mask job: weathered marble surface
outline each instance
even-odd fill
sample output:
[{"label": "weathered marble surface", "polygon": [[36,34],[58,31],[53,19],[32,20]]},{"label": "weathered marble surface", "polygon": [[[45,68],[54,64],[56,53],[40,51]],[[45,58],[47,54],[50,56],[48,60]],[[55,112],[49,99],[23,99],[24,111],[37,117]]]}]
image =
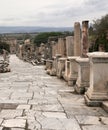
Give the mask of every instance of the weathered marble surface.
[{"label": "weathered marble surface", "polygon": [[0,74],[0,130],[92,130],[96,128],[98,130],[104,130],[108,129],[108,115],[102,108],[98,107],[92,108],[85,105],[84,99],[82,95],[75,95],[73,87],[69,87],[64,80],[61,80],[56,77],[52,77],[46,74],[45,69],[44,71],[44,66],[33,66],[30,64],[22,61],[17,58],[16,56],[12,55],[10,59],[11,61],[11,65],[12,71],[9,73],[4,74]]}]

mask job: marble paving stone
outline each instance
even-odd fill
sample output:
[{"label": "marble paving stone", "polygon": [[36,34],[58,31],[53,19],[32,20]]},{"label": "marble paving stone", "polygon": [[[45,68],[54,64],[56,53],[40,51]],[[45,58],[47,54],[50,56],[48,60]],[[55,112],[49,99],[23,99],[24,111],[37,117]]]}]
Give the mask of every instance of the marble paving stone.
[{"label": "marble paving stone", "polygon": [[32,99],[34,100],[29,100],[28,104],[35,105],[41,104],[40,105],[44,104],[48,104],[48,103],[47,99]]},{"label": "marble paving stone", "polygon": [[108,130],[108,125],[90,125],[86,126],[83,126],[82,129],[85,130]]},{"label": "marble paving stone", "polygon": [[0,126],[3,121],[3,119],[0,119]]},{"label": "marble paving stone", "polygon": [[61,96],[57,99],[62,103],[68,103],[69,100],[70,102],[69,101],[70,105],[72,103],[78,102],[79,103],[83,103],[84,105],[84,98],[83,97],[78,95],[79,96],[73,95],[70,93],[64,93],[59,95]]},{"label": "marble paving stone", "polygon": [[9,90],[10,88],[10,86],[8,84],[7,86],[3,85],[5,86],[0,86],[0,92],[3,91]]},{"label": "marble paving stone", "polygon": [[[73,90],[75,88],[71,87],[68,87],[67,83],[63,80],[61,80],[56,77],[52,77],[46,74],[45,69],[44,71],[44,66],[33,66],[30,64],[19,59],[14,55],[12,55],[11,57],[10,55],[11,67],[12,71],[10,73],[6,73],[0,74],[0,122],[3,123],[3,118],[6,120],[16,119],[17,120],[27,120],[26,129],[31,130],[102,130],[106,130],[108,122],[108,115],[102,108],[96,107],[98,108],[87,107],[85,104],[83,95],[79,95],[75,94]],[[19,128],[15,128],[10,127],[11,130],[25,130],[25,127]]]},{"label": "marble paving stone", "polygon": [[20,99],[22,100],[18,99],[15,99],[11,100],[13,99],[7,100],[3,100],[5,99],[1,100],[0,98],[0,104],[4,103],[7,104],[27,104],[28,100],[29,99],[22,99],[24,100]]},{"label": "marble paving stone", "polygon": [[4,88],[2,87],[6,88],[4,87],[9,87],[11,84],[11,82],[4,83],[2,82],[0,83],[0,87]]},{"label": "marble paving stone", "polygon": [[11,130],[24,130],[26,129],[20,128],[11,128]]},{"label": "marble paving stone", "polygon": [[27,92],[27,91],[29,87],[24,87],[20,86],[22,87],[11,87],[10,90],[14,92],[18,91],[17,92],[19,91],[20,92]]},{"label": "marble paving stone", "polygon": [[71,118],[73,119],[60,119],[60,120],[65,128],[65,130],[81,130],[79,125],[77,121],[76,122],[75,118]]},{"label": "marble paving stone", "polygon": [[41,122],[40,122],[42,126],[42,129],[57,130],[66,130],[63,125],[60,121],[59,119],[55,118],[48,118],[41,120]]},{"label": "marble paving stone", "polygon": [[55,112],[63,112],[64,110],[60,104],[50,104],[46,105],[33,105],[32,108],[34,110],[40,110],[44,112],[44,111],[48,111],[52,112],[50,111]]},{"label": "marble paving stone", "polygon": [[24,116],[25,116],[27,120],[35,120],[35,118],[38,118],[42,116],[41,112],[33,110],[25,110],[24,112]]},{"label": "marble paving stone", "polygon": [[41,99],[45,96],[43,95],[41,95],[39,90],[37,90],[38,92],[39,93],[35,92],[33,98],[34,99]]},{"label": "marble paving stone", "polygon": [[61,103],[64,109],[67,110],[71,110],[73,108],[85,108],[86,110],[87,106],[86,106],[82,103],[73,102],[71,103],[67,104],[69,103],[64,104],[63,102],[63,104]]},{"label": "marble paving stone", "polygon": [[3,130],[3,127],[0,127],[0,130]]},{"label": "marble paving stone", "polygon": [[2,124],[3,127],[12,127],[21,128],[25,128],[26,124],[26,120],[22,119],[11,119],[7,120],[4,120]]},{"label": "marble paving stone", "polygon": [[[42,111],[41,106],[42,105],[37,104],[39,105],[35,105],[33,104],[31,108],[31,110],[40,111]],[[43,104],[42,106],[44,106]],[[44,108],[43,107],[43,109],[44,109]]]},{"label": "marble paving stone", "polygon": [[43,97],[40,99],[36,98],[38,99],[29,100],[29,103],[27,104],[36,104],[34,105],[40,104],[40,105],[44,104],[48,105],[46,104],[58,104],[59,103],[57,99],[53,97],[44,97],[43,99]]},{"label": "marble paving stone", "polygon": [[57,91],[55,89],[49,88],[45,88],[45,94],[57,95]]},{"label": "marble paving stone", "polygon": [[20,88],[16,89],[14,88],[10,88],[10,90],[12,93],[16,92],[16,91],[20,93],[21,92],[26,93],[27,92],[29,87],[27,88],[22,88],[24,89]]},{"label": "marble paving stone", "polygon": [[20,116],[22,116],[23,110],[2,110],[0,113],[0,118],[6,118],[4,119],[12,118],[10,119]]},{"label": "marble paving stone", "polygon": [[95,116],[88,116],[80,115],[82,116],[78,115],[80,116],[75,116],[79,123],[80,124],[95,124],[93,125],[97,124],[97,125],[102,123],[99,121],[99,117]]},{"label": "marble paving stone", "polygon": [[100,117],[101,120],[103,124],[108,125],[108,117]]},{"label": "marble paving stone", "polygon": [[8,93],[8,89],[6,93],[5,91],[3,92],[4,91],[0,92],[0,99],[3,98],[7,99],[6,98],[8,99],[11,94],[10,90]]},{"label": "marble paving stone", "polygon": [[46,117],[49,118],[53,117],[54,118],[67,118],[65,113],[55,112],[45,112],[41,113]]},{"label": "marble paving stone", "polygon": [[[73,115],[82,115],[95,116],[100,116],[104,114],[104,113],[101,112],[102,109],[94,108],[91,107],[87,108],[75,108],[67,109],[69,108],[66,109],[64,108],[67,114],[68,118],[71,118],[71,115],[73,118]],[[107,113],[106,114],[107,116]]]},{"label": "marble paving stone", "polygon": [[41,121],[42,129],[57,130],[81,130],[77,122],[74,118],[72,119],[68,119],[54,118],[47,118]]},{"label": "marble paving stone", "polygon": [[12,92],[11,99],[15,99],[28,98],[32,98],[33,94],[34,93],[27,93],[23,92],[17,93],[19,92],[14,92],[13,94]]},{"label": "marble paving stone", "polygon": [[41,125],[40,123],[35,120],[27,120],[28,128],[28,129],[33,130],[40,130],[42,126]]},{"label": "marble paving stone", "polygon": [[58,92],[61,93],[70,93],[74,92],[74,88],[72,87],[68,87],[64,89],[59,89]]},{"label": "marble paving stone", "polygon": [[11,103],[0,103],[0,108],[3,109],[16,109],[17,105],[18,104],[13,103],[15,104]]},{"label": "marble paving stone", "polygon": [[22,105],[18,105],[16,109],[28,109],[26,110],[30,109],[31,105],[26,105],[20,104]]},{"label": "marble paving stone", "polygon": [[19,82],[14,82],[10,85],[14,87],[15,85],[15,87],[18,86],[18,87],[21,86],[22,86],[22,87],[31,85],[31,82],[23,82],[17,81]]}]

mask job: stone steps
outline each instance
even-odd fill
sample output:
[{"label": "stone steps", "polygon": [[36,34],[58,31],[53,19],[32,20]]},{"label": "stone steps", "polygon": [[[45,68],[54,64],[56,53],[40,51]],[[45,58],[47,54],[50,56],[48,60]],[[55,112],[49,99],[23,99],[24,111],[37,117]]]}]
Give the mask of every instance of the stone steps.
[{"label": "stone steps", "polygon": [[103,103],[102,101],[102,107],[107,113],[108,111],[108,101],[104,101]]}]

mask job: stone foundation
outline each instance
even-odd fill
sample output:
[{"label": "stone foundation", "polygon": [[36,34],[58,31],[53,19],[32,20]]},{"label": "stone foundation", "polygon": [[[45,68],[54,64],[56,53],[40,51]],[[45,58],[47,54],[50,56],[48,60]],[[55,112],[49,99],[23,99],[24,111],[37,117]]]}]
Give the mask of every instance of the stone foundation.
[{"label": "stone foundation", "polygon": [[68,81],[70,70],[70,62],[67,58],[65,61],[65,69],[63,77],[65,80],[66,81]]},{"label": "stone foundation", "polygon": [[63,78],[63,74],[65,70],[65,64],[66,58],[59,58],[58,63],[58,68],[57,77],[59,78]]},{"label": "stone foundation", "polygon": [[101,105],[102,101],[108,101],[108,53],[100,52],[96,52],[92,53],[88,53],[88,54],[90,61],[90,86],[88,90],[85,94],[85,101],[87,105],[92,106],[97,106]]},{"label": "stone foundation", "polygon": [[90,71],[89,60],[88,58],[77,58],[76,61],[78,65],[78,76],[75,87],[75,91],[80,94],[84,94],[85,90],[86,91],[89,86],[89,80],[90,76],[88,75],[90,75]]},{"label": "stone foundation", "polygon": [[70,86],[74,85],[77,79],[78,75],[78,67],[76,61],[76,59],[79,57],[76,56],[72,56],[74,57],[68,57],[68,58],[70,62],[70,72],[68,78],[68,85]]}]

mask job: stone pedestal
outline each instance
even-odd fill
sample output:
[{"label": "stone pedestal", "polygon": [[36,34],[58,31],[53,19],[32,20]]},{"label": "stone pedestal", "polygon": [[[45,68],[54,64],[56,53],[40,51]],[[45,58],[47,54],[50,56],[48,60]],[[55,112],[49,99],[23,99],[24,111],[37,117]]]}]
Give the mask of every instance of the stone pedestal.
[{"label": "stone pedestal", "polygon": [[58,61],[61,56],[61,54],[56,54],[56,58],[55,56],[54,59],[51,72],[50,73],[51,76],[56,76],[57,75],[58,67]]},{"label": "stone pedestal", "polygon": [[88,58],[77,58],[76,61],[78,65],[78,76],[75,87],[75,91],[80,94],[84,94],[84,93],[87,89],[89,86],[89,81],[90,75],[89,77],[90,73],[90,69],[89,60]]},{"label": "stone pedestal", "polygon": [[58,68],[57,77],[59,78],[63,78],[63,74],[65,70],[65,64],[66,58],[59,58],[58,63]]},{"label": "stone pedestal", "polygon": [[87,105],[92,106],[97,106],[101,105],[102,101],[104,101],[108,100],[108,53],[100,52],[95,52],[93,53],[88,53],[88,54],[90,61],[90,86],[88,90],[85,94],[85,101]]},{"label": "stone pedestal", "polygon": [[68,78],[68,85],[70,86],[74,85],[77,79],[78,75],[78,67],[76,61],[76,59],[79,57],[76,56],[72,56],[74,57],[68,57],[68,58],[70,62],[70,72]]},{"label": "stone pedestal", "polygon": [[50,75],[50,72],[52,68],[52,62],[54,61],[50,60],[46,60],[46,64],[45,69],[48,75],[49,73]]},{"label": "stone pedestal", "polygon": [[51,77],[52,76],[56,76],[56,57],[53,57],[52,68],[50,72]]},{"label": "stone pedestal", "polygon": [[65,80],[65,81],[69,81],[68,80],[70,69],[70,62],[67,58],[65,61],[65,71],[63,77]]}]

